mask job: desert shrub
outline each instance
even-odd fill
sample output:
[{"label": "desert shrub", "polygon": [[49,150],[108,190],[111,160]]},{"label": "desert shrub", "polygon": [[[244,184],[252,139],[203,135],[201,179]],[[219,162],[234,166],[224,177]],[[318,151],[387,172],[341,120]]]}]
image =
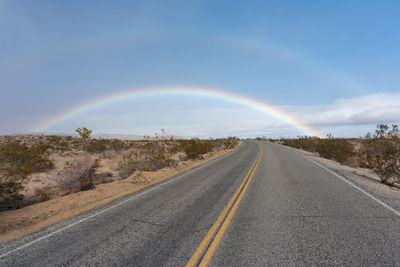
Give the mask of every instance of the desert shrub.
[{"label": "desert shrub", "polygon": [[109,172],[105,172],[98,174],[97,177],[95,184],[98,184],[109,183],[114,181],[113,177],[113,173]]},{"label": "desert shrub", "polygon": [[118,174],[121,178],[121,179],[125,179],[127,178],[137,169],[138,165],[136,161],[128,161],[120,170]]},{"label": "desert shrub", "polygon": [[56,149],[60,151],[63,151],[68,150],[69,146],[68,142],[64,141],[62,141],[56,145],[55,148]]},{"label": "desert shrub", "polygon": [[315,137],[299,137],[295,139],[282,139],[280,140],[282,144],[293,147],[299,149],[306,150],[312,152],[317,152],[320,156],[338,161],[338,162],[352,166],[357,166],[358,164],[353,144],[347,140],[342,138],[333,138],[330,136],[324,139]]},{"label": "desert shrub", "polygon": [[374,169],[381,179],[382,183],[389,184],[391,185],[395,183],[400,183],[400,147],[393,142],[388,141],[384,143],[383,153],[377,157],[377,161]]},{"label": "desert shrub", "polygon": [[49,160],[46,152],[49,146],[41,143],[28,146],[19,142],[13,141],[5,144],[0,147],[0,164],[4,167],[8,167],[12,169],[13,173],[29,173],[40,172],[48,170],[53,167],[53,163]]},{"label": "desert shrub", "polygon": [[107,139],[92,139],[87,141],[86,140],[85,150],[90,153],[100,153],[106,151],[106,150],[119,151],[130,148],[133,145],[128,145],[123,141],[116,139],[111,140]]},{"label": "desert shrub", "polygon": [[99,167],[98,160],[93,160],[89,157],[84,157],[77,159],[66,167],[59,176],[56,181],[62,189],[66,194],[87,190],[95,188],[94,182],[96,175],[96,169]]},{"label": "desert shrub", "polygon": [[45,171],[53,167],[53,163],[48,158],[47,152],[48,146],[43,144],[35,144],[30,147],[17,141],[13,141],[3,144],[0,148],[0,210],[3,210],[17,208],[21,206],[22,195],[20,193],[24,188],[24,184],[31,173]]},{"label": "desert shrub", "polygon": [[225,148],[230,149],[234,148],[238,143],[238,139],[234,137],[229,137],[225,139],[223,139]]},{"label": "desert shrub", "polygon": [[40,202],[49,200],[51,197],[50,187],[46,186],[47,187],[40,188],[36,188],[35,190],[35,194]]},{"label": "desert shrub", "polygon": [[390,139],[379,138],[364,140],[362,142],[363,146],[360,152],[360,157],[362,162],[363,167],[371,168],[377,173],[380,178],[382,183],[387,184],[393,185],[395,183],[400,183],[400,142],[399,138],[395,137]]},{"label": "desert shrub", "polygon": [[53,135],[48,135],[50,136],[46,136],[47,145],[48,145],[55,150],[62,151],[68,150],[69,148],[69,146],[68,137]]},{"label": "desert shrub", "polygon": [[166,167],[172,167],[177,165],[176,160],[172,159],[172,155],[178,151],[178,148],[174,147],[174,141],[168,140],[150,140],[152,141],[147,141],[142,144],[141,147],[144,151],[147,156],[143,160],[138,163],[138,169],[144,171],[154,171]]},{"label": "desert shrub", "polygon": [[[147,167],[147,169],[156,170],[166,167],[171,167],[176,166],[176,161],[172,159],[171,155],[163,150],[158,150],[160,151],[153,151],[152,155],[146,159],[145,164],[149,166],[150,168]],[[145,170],[143,167],[145,166],[141,166],[140,170]]]},{"label": "desert shrub", "polygon": [[211,140],[189,139],[191,140],[182,140],[181,144],[184,151],[188,159],[194,159],[199,157],[204,154],[211,152],[213,150],[215,141]]},{"label": "desert shrub", "polygon": [[172,155],[173,154],[177,153],[180,149],[180,144],[179,142],[174,140],[170,140],[169,143],[169,151]]},{"label": "desert shrub", "polygon": [[152,151],[150,150],[154,149],[154,147],[156,143],[155,141],[149,141],[151,142],[147,142],[143,144],[142,145],[142,149],[143,149],[147,151]]},{"label": "desert shrub", "polygon": [[319,139],[317,144],[316,151],[323,157],[333,159],[343,164],[352,165],[354,166],[357,165],[357,161],[355,158],[356,154],[354,151],[354,147],[352,143],[345,139],[335,138],[330,138],[326,139]]},{"label": "desert shrub", "polygon": [[119,151],[130,148],[131,146],[129,144],[125,144],[125,142],[121,140],[115,139],[114,139],[110,141],[109,147],[110,149],[115,151]]},{"label": "desert shrub", "polygon": [[293,147],[299,149],[308,150],[306,151],[316,152],[316,148],[318,143],[320,139],[316,137],[298,136],[296,139],[282,139],[280,140],[282,144]]},{"label": "desert shrub", "polygon": [[107,140],[101,139],[92,139],[88,141],[87,142],[85,148],[86,151],[90,153],[100,153],[106,150],[107,150]]},{"label": "desert shrub", "polygon": [[150,171],[150,172],[155,170],[148,164],[143,164],[140,168],[141,171]]}]

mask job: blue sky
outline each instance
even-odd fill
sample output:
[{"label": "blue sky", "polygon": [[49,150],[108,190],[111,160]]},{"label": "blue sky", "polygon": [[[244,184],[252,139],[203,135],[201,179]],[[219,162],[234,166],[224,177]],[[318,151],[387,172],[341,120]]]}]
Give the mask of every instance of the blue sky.
[{"label": "blue sky", "polygon": [[[217,88],[269,103],[295,115],[305,123],[317,128],[324,134],[331,132],[339,136],[358,136],[373,128],[375,123],[398,123],[400,119],[400,74],[400,1],[394,1],[22,1],[0,0],[0,126],[0,134],[27,132],[53,115],[61,113],[75,106],[127,88],[135,89],[152,87],[181,85]],[[259,135],[286,136],[300,134],[291,127],[241,106],[205,98],[182,98],[176,99],[155,97],[154,99],[139,99],[86,113],[48,128],[47,132],[71,132],[81,124],[92,125],[95,132],[119,132],[135,134],[152,134],[158,129],[167,128],[171,134],[193,136],[217,136],[228,135],[251,136]],[[242,118],[238,122],[238,111]]]}]

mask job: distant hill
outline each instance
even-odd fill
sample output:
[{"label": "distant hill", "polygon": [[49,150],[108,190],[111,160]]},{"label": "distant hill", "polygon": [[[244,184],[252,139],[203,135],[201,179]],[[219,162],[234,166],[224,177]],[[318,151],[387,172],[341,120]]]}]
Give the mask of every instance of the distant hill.
[{"label": "distant hill", "polygon": [[[95,133],[90,136],[91,138],[100,139],[110,139],[131,140],[143,140],[144,136],[142,135],[126,134],[121,134],[115,133],[111,134],[107,133]],[[23,134],[19,133],[7,135],[2,136],[1,134],[0,137],[10,136],[17,137],[24,137],[31,136],[35,137],[52,135],[61,136],[69,136],[80,137],[75,133],[71,134],[59,132],[60,133],[51,133],[53,134],[45,133],[35,133]],[[172,137],[176,139],[187,139],[184,137],[168,135],[164,137],[158,136],[160,138],[164,138],[168,139]],[[155,136],[151,136],[152,139]]]},{"label": "distant hill", "polygon": [[[96,134],[92,134],[91,136],[92,138],[101,139],[111,139],[130,140],[142,140],[144,139],[143,135],[139,135],[123,134],[106,134],[98,133]],[[168,139],[172,137],[173,137],[176,139],[187,139],[183,137],[173,136],[168,135],[164,137],[159,136],[159,138],[164,138]],[[152,138],[154,137],[153,135]]]},{"label": "distant hill", "polygon": [[101,139],[111,139],[130,140],[142,140],[144,136],[140,135],[122,134],[118,134],[116,133],[112,134],[104,133],[98,133],[90,135],[92,138]]}]

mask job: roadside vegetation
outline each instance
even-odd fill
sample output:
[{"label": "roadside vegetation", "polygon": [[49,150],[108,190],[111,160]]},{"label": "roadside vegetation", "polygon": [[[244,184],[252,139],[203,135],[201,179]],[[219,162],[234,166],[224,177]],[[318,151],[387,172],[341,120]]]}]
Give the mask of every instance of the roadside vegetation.
[{"label": "roadside vegetation", "polygon": [[364,137],[356,138],[335,138],[330,134],[327,138],[307,137],[300,136],[294,139],[286,138],[277,139],[272,141],[296,148],[316,153],[325,158],[331,159],[352,167],[370,168],[379,176],[382,183],[392,186],[400,187],[400,139],[398,126],[394,124],[390,127],[385,124],[378,124],[374,134],[368,133]]},{"label": "roadside vegetation", "polygon": [[211,139],[207,140],[195,139],[176,139],[172,137],[166,137],[165,130],[158,136],[151,138],[147,136],[142,140],[95,139],[90,137],[92,131],[83,127],[77,129],[78,137],[50,135],[30,135],[0,136],[0,211],[20,208],[27,205],[94,188],[99,184],[112,182],[126,179],[132,176],[140,177],[143,172],[153,172],[165,168],[175,168],[179,163],[190,160],[201,159],[206,155],[227,149],[235,148],[239,143],[237,138]]}]

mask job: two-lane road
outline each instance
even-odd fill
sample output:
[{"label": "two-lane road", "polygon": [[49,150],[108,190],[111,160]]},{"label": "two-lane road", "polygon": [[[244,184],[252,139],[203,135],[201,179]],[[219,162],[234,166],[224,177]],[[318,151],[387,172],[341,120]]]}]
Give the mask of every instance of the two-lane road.
[{"label": "two-lane road", "polygon": [[17,265],[34,266],[57,265],[93,266],[97,265],[164,266],[185,266],[191,258],[193,264],[207,263],[211,266],[262,266],[269,265],[292,266],[327,265],[400,266],[400,216],[366,194],[350,185],[291,149],[275,144],[264,142],[245,142],[243,146],[233,152],[203,166],[63,223],[58,224],[32,236],[0,246],[0,266],[13,266]]}]

